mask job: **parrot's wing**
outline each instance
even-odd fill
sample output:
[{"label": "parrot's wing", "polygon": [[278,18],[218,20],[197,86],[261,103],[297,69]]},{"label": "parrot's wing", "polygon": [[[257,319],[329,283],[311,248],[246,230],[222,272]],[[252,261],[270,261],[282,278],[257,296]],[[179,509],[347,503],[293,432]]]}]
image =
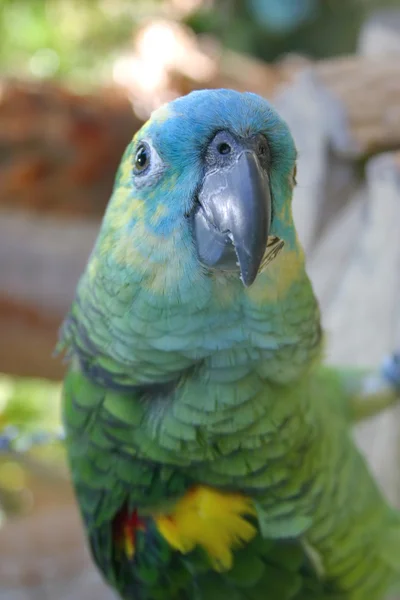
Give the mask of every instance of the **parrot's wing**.
[{"label": "parrot's wing", "polygon": [[[238,495],[205,488],[170,466],[138,459],[132,440],[134,431],[141,427],[134,397],[130,403],[120,401],[121,392],[113,392],[90,382],[79,372],[72,369],[66,379],[63,404],[67,435],[67,446],[75,486],[93,557],[107,580],[126,598],[153,600],[168,598],[203,600],[225,598],[229,595],[232,600],[323,600],[340,598],[328,593],[301,542],[297,541],[273,541],[262,538],[253,516],[243,516],[248,500]],[[213,522],[212,533],[207,539],[207,522],[202,522],[195,509],[203,496],[208,507],[214,501],[216,510],[224,502],[224,518]],[[224,548],[223,541],[234,535],[243,542],[233,549],[231,562],[219,563],[212,557],[226,557],[231,548]],[[211,505],[210,515],[216,515]]]},{"label": "parrot's wing", "polygon": [[157,506],[184,493],[186,489],[183,479],[178,477],[171,467],[158,466],[151,460],[138,459],[134,443],[134,432],[140,430],[140,417],[136,409],[138,404],[132,396],[132,402],[127,402],[123,393],[110,391],[89,381],[76,369],[72,368],[66,378],[63,402],[63,415],[66,428],[66,442],[72,477],[89,540],[94,560],[104,574],[107,580],[124,594],[140,585],[148,586],[150,582],[157,583],[161,563],[169,562],[171,552],[168,545],[156,531],[155,524],[141,514],[150,506]]}]

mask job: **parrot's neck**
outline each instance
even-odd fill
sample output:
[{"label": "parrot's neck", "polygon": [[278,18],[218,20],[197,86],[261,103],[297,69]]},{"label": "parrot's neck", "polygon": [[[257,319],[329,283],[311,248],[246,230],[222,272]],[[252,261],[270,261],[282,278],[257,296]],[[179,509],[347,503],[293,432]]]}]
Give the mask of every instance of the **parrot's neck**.
[{"label": "parrot's neck", "polygon": [[318,306],[305,270],[302,250],[297,247],[284,249],[257,278],[253,285],[246,289],[238,277],[209,276],[184,273],[191,265],[163,264],[159,274],[155,274],[147,285],[139,284],[123,270],[102,268],[105,261],[92,262],[80,285],[76,301],[64,328],[64,338],[79,356],[87,374],[103,384],[117,387],[155,386],[169,382],[172,388],[195,371],[210,380],[231,382],[249,376],[285,383],[299,377],[310,365],[319,353],[321,337]]}]

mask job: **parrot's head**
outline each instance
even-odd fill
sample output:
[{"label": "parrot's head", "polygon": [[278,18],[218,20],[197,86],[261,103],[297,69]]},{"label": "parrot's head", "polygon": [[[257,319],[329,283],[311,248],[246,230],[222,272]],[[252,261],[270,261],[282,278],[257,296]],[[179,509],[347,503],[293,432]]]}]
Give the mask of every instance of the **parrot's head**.
[{"label": "parrot's head", "polygon": [[296,149],[288,127],[266,100],[254,94],[220,89],[193,92],[158,109],[136,134],[124,153],[110,200],[94,250],[79,284],[75,300],[62,329],[59,349],[72,346],[79,349],[82,363],[92,376],[116,386],[169,380],[201,359],[223,349],[232,353],[219,359],[223,365],[240,360],[259,361],[265,351],[269,354],[266,369],[271,377],[281,363],[272,359],[271,351],[293,344],[293,357],[299,343],[301,366],[292,356],[290,373],[297,372],[309,361],[310,353],[303,348],[309,344],[313,353],[319,325],[315,299],[305,271],[304,255],[298,242],[292,217],[291,202],[295,179]]},{"label": "parrot's head", "polygon": [[175,273],[184,271],[194,284],[196,279],[234,277],[248,287],[285,244],[289,248],[297,243],[291,213],[291,199],[295,178],[296,149],[288,127],[266,100],[254,94],[220,89],[193,92],[158,109],[136,135],[124,154],[99,239],[100,249],[111,254],[115,261],[143,271],[143,277],[154,278],[153,269],[172,269]]}]

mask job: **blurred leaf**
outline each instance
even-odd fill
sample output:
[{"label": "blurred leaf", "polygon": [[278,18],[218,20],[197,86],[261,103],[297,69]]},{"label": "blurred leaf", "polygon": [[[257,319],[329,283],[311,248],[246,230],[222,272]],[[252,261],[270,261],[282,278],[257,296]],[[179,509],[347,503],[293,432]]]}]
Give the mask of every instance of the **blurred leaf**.
[{"label": "blurred leaf", "polygon": [[63,444],[59,441],[62,436],[60,416],[61,384],[42,380],[26,378],[16,378],[0,374],[0,524],[5,515],[18,514],[29,509],[33,499],[30,488],[33,478],[57,482],[66,480],[66,474]]},{"label": "blurred leaf", "polygon": [[[102,80],[110,78],[113,59],[116,53],[127,45],[137,24],[143,19],[156,13],[160,3],[155,1],[107,0],[0,0],[0,67],[3,74],[29,76],[44,76],[67,77],[82,85],[98,84]],[[53,56],[51,68],[41,67],[40,61],[48,61],[49,56]]]},{"label": "blurred leaf", "polygon": [[55,431],[60,428],[60,404],[61,384],[38,379],[18,378],[0,374],[0,431],[9,425],[17,427],[21,433],[35,430],[39,427],[45,430]]}]

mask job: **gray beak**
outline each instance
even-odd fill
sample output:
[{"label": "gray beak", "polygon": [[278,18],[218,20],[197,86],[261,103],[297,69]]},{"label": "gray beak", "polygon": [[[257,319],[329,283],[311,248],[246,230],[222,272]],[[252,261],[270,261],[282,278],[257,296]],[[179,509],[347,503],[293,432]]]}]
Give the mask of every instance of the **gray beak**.
[{"label": "gray beak", "polygon": [[266,249],[271,220],[271,200],[268,173],[261,166],[255,153],[251,150],[242,150],[228,165],[208,170],[205,175],[202,187],[198,196],[199,205],[194,215],[194,231],[198,254],[201,261],[206,267],[229,271],[239,271],[244,285],[249,286],[254,282]]}]

